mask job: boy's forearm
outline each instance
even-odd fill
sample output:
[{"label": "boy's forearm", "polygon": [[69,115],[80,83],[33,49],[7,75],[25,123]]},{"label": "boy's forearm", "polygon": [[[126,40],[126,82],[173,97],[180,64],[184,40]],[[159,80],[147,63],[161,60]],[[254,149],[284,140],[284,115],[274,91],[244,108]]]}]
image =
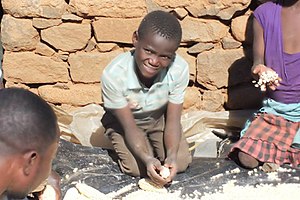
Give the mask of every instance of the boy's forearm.
[{"label": "boy's forearm", "polygon": [[166,129],[164,135],[164,141],[166,149],[166,156],[169,157],[176,158],[178,153],[179,145],[181,138],[181,128],[177,129],[176,128],[172,128],[172,130],[170,130]]},{"label": "boy's forearm", "polygon": [[182,104],[177,104],[169,103],[168,105],[166,119],[166,123],[164,135],[164,142],[165,144],[167,157],[171,157],[176,158],[179,146],[179,145],[182,135],[181,120]]},{"label": "boy's forearm", "polygon": [[123,127],[125,140],[133,154],[142,160],[142,162],[146,163],[148,159],[153,158],[153,154],[148,148],[148,146],[145,138],[144,135],[141,130],[137,127],[133,116],[131,111],[129,107],[128,106],[126,107],[121,109],[117,109],[113,111],[114,114],[119,121],[122,127]]},{"label": "boy's forearm", "polygon": [[128,144],[134,155],[141,159],[144,164],[146,164],[148,160],[153,158],[153,153],[150,151],[146,142],[146,140],[143,135],[145,135],[139,130],[127,130],[129,131],[125,131],[125,140]]}]

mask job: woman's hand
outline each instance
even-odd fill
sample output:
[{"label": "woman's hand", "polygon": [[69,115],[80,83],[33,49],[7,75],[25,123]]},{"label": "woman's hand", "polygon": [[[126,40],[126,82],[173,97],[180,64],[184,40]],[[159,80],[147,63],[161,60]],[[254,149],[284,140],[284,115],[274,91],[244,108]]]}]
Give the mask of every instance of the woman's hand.
[{"label": "woman's hand", "polygon": [[258,77],[258,81],[257,83],[258,87],[260,87],[262,91],[265,91],[267,87],[271,89],[272,90],[276,90],[276,88],[280,85],[280,81],[282,80],[277,74],[275,71],[268,67],[262,64],[259,64],[252,67],[252,72],[254,76],[254,77]]}]

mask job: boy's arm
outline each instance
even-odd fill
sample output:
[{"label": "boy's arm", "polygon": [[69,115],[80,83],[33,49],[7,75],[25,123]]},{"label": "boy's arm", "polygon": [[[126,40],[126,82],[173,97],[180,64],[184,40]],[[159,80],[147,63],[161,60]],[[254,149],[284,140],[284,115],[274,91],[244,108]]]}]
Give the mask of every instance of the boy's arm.
[{"label": "boy's arm", "polygon": [[177,156],[179,145],[182,135],[181,120],[181,116],[183,104],[178,104],[170,103],[169,101],[167,108],[166,119],[166,123],[164,137],[164,141],[166,149],[166,159],[165,164],[169,167],[171,171],[170,180],[171,180],[176,176],[177,172],[177,168],[176,164],[177,160]]},{"label": "boy's arm", "polygon": [[154,157],[152,150],[149,149],[146,140],[143,133],[142,132],[136,125],[134,118],[130,109],[127,104],[127,106],[126,107],[119,109],[115,109],[112,111],[121,124],[124,130],[125,136],[125,140],[129,146],[134,155],[138,157],[145,165],[147,169],[147,174],[156,184],[160,185],[164,185],[168,182],[164,179],[157,173],[161,170],[161,164],[159,160],[155,158]]},{"label": "boy's arm", "polygon": [[113,114],[116,116],[123,128],[125,133],[125,139],[136,156],[137,156],[146,164],[148,160],[153,158],[153,154],[151,153],[147,147],[146,142],[144,135],[141,131],[136,125],[134,118],[130,109],[127,104],[127,106],[126,107],[112,110]]}]

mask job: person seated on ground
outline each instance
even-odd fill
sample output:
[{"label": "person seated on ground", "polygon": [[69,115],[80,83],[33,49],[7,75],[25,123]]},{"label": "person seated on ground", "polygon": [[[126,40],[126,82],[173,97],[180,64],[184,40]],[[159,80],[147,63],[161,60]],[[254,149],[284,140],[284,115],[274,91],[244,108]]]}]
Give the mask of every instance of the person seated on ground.
[{"label": "person seated on ground", "polygon": [[[118,161],[121,171],[132,176],[141,177],[148,177],[155,183],[162,186],[171,182],[178,172],[182,172],[186,170],[191,160],[188,144],[183,134],[181,124],[181,116],[185,91],[189,81],[189,70],[187,62],[181,57],[175,53],[180,44],[182,35],[182,30],[177,18],[170,13],[157,10],[149,13],[144,17],[139,26],[137,31],[134,32],[132,38],[134,50],[121,54],[110,63],[104,70],[101,81],[104,106],[106,111],[102,119],[102,123],[105,129],[105,133],[111,140],[115,151],[118,156]],[[163,169],[162,166],[168,167],[171,173],[169,177],[165,179],[160,176],[159,172]]]},{"label": "person seated on ground", "polygon": [[244,167],[251,169],[261,165],[265,171],[273,171],[277,169],[282,165],[288,163],[296,167],[300,164],[300,150],[299,146],[300,140],[300,73],[300,26],[295,26],[295,22],[300,22],[300,1],[296,0],[284,0],[286,1],[268,2],[261,5],[254,11],[254,20],[253,24],[254,36],[253,46],[254,62],[252,69],[253,75],[259,78],[265,71],[275,71],[279,76],[278,81],[271,82],[267,84],[266,97],[263,102],[263,107],[257,112],[253,118],[248,121],[241,133],[242,137],[233,147],[229,156],[234,159]]},{"label": "person seated on ground", "polygon": [[1,173],[0,186],[0,200],[17,198],[18,199],[26,197],[28,193],[32,191],[40,185],[49,175],[51,171],[52,160],[54,159],[58,147],[59,135],[59,130],[55,113],[50,106],[41,98],[35,94],[24,89],[14,88],[6,88],[0,90],[0,97],[1,101],[0,108],[0,169]]}]

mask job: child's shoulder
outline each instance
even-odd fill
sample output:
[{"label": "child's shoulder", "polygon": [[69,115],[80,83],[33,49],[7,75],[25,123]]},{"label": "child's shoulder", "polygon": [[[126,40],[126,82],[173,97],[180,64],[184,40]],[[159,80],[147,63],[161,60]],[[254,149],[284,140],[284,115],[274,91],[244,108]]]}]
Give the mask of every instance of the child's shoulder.
[{"label": "child's shoulder", "polygon": [[122,71],[127,70],[128,66],[132,65],[134,59],[131,52],[124,52],[126,53],[122,53],[117,56],[105,67],[104,71],[107,73],[113,73]]}]

